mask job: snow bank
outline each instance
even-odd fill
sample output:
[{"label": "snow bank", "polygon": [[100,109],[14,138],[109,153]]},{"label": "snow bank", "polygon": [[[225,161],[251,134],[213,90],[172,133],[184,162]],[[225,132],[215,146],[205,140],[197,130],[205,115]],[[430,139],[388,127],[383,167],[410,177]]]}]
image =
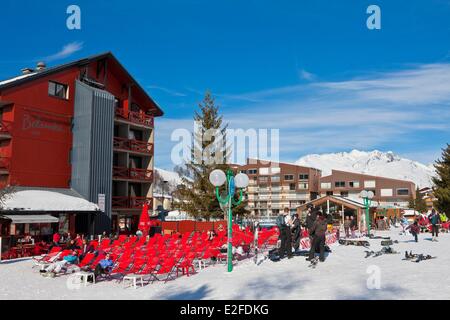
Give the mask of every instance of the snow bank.
[{"label": "snow bank", "polygon": [[[12,262],[0,264],[0,299],[46,299],[105,300],[128,299],[132,300],[199,299],[211,300],[252,299],[314,300],[331,299],[349,300],[354,299],[450,299],[450,275],[445,272],[450,264],[450,234],[439,235],[439,242],[430,242],[430,234],[420,234],[418,243],[413,243],[411,235],[399,235],[399,228],[389,232],[377,232],[377,235],[389,236],[400,241],[392,247],[402,253],[365,259],[365,247],[333,245],[326,261],[318,265],[316,269],[310,269],[303,256],[277,262],[266,260],[258,266],[251,259],[238,263],[231,274],[227,273],[225,265],[211,266],[190,277],[181,277],[166,284],[157,282],[138,289],[124,289],[123,285],[113,281],[102,282],[85,287],[72,285],[68,276],[59,277],[54,279],[41,277],[36,270],[31,269],[31,261]],[[416,263],[402,260],[405,250],[437,256],[437,259]],[[367,284],[369,277],[373,276],[373,269],[380,273],[380,289],[368,289]],[[370,240],[372,250],[377,251],[381,249],[381,240]]]},{"label": "snow bank", "polygon": [[58,211],[62,212],[79,211],[96,211],[100,209],[97,205],[86,200],[74,191],[69,189],[17,189],[16,192],[9,196],[5,201],[3,208],[3,210],[40,211]]}]

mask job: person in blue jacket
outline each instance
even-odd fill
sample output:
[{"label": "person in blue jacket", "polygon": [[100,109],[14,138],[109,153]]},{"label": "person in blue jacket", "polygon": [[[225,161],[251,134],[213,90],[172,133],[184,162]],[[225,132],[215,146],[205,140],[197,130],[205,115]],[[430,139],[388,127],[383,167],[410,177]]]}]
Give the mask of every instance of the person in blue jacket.
[{"label": "person in blue jacket", "polygon": [[439,229],[441,221],[439,214],[434,210],[436,209],[432,209],[432,211],[428,218],[431,224],[432,230],[432,241],[438,241],[437,239],[439,231]]},{"label": "person in blue jacket", "polygon": [[110,254],[107,254],[105,258],[106,259],[100,260],[99,264],[96,267],[94,273],[96,280],[98,276],[109,273],[112,268],[113,268],[114,264],[113,260],[111,258]]},{"label": "person in blue jacket", "polygon": [[51,264],[46,268],[43,270],[41,270],[41,274],[44,276],[54,277],[64,269],[67,269],[68,266],[76,264],[78,261],[78,252],[74,250],[71,254],[64,257],[63,260],[55,262]]}]

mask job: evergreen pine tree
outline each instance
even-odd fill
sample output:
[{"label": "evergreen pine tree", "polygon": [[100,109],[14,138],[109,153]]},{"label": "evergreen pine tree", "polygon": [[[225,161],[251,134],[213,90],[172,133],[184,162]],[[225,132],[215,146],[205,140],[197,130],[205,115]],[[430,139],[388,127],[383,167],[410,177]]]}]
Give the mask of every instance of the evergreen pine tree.
[{"label": "evergreen pine tree", "polygon": [[[223,124],[222,116],[219,115],[219,107],[215,105],[215,101],[210,92],[206,92],[203,102],[199,104],[200,112],[195,111],[194,119],[197,128],[193,135],[193,143],[191,149],[192,160],[182,169],[177,167],[177,171],[182,174],[182,185],[178,186],[177,195],[179,201],[177,205],[179,209],[198,219],[201,218],[208,220],[223,217],[224,213],[216,197],[215,188],[209,181],[209,175],[213,170],[218,169],[225,171],[231,168],[227,165],[229,156],[229,151],[226,144],[226,131],[227,125]],[[242,209],[238,211],[242,214]]]},{"label": "evergreen pine tree", "polygon": [[414,209],[419,212],[421,213],[425,212],[425,214],[428,210],[426,202],[423,198],[423,195],[420,193],[419,188],[417,188],[415,194],[415,200],[412,196],[409,202],[409,207],[410,209]]},{"label": "evergreen pine tree", "polygon": [[435,196],[438,200],[434,204],[436,208],[439,212],[445,212],[449,217],[450,213],[450,146],[448,143],[446,149],[443,149],[442,155],[441,159],[437,160],[434,166],[438,176],[433,178],[433,182],[435,186],[434,191]]}]

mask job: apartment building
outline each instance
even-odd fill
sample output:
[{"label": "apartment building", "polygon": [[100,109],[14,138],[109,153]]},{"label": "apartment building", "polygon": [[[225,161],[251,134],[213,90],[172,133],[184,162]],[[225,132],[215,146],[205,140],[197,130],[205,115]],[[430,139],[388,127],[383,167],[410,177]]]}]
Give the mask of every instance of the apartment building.
[{"label": "apartment building", "polygon": [[233,166],[235,170],[239,171],[248,175],[250,179],[248,190],[248,208],[253,215],[266,216],[277,215],[285,208],[289,208],[291,212],[295,212],[298,206],[314,199],[319,195],[319,180],[321,176],[321,171],[317,169],[299,166],[293,164],[272,162],[253,159],[248,159],[247,164],[240,166]]},{"label": "apartment building", "polygon": [[362,190],[372,191],[375,195],[373,201],[380,207],[403,207],[407,208],[410,198],[415,196],[415,185],[413,182],[388,178],[355,173],[336,170],[333,170],[331,175],[320,178],[319,192],[321,197],[329,195],[339,196],[358,199]]},{"label": "apartment building", "polygon": [[22,69],[22,75],[0,82],[0,186],[12,185],[24,188],[48,188],[61,189],[63,193],[74,191],[90,202],[98,204],[102,212],[95,215],[94,221],[90,222],[79,213],[70,217],[70,229],[75,231],[86,223],[90,223],[94,232],[126,230],[132,232],[137,229],[140,213],[144,204],[152,208],[153,163],[154,153],[154,118],[163,115],[163,111],[111,53],[105,53],[47,69],[44,63],[39,63],[35,69]]}]

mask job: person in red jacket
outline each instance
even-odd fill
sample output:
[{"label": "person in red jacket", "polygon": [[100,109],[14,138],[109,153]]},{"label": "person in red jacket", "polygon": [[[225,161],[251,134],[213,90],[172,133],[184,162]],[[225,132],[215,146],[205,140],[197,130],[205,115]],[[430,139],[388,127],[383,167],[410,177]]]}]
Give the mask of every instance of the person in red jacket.
[{"label": "person in red jacket", "polygon": [[409,225],[406,229],[407,230],[409,229],[411,234],[414,236],[415,240],[415,242],[418,242],[418,235],[420,232],[420,228],[418,224],[417,219],[413,224]]},{"label": "person in red jacket", "polygon": [[61,235],[60,237],[59,233],[55,233],[53,236],[53,246],[59,246],[59,243],[61,239]]}]

